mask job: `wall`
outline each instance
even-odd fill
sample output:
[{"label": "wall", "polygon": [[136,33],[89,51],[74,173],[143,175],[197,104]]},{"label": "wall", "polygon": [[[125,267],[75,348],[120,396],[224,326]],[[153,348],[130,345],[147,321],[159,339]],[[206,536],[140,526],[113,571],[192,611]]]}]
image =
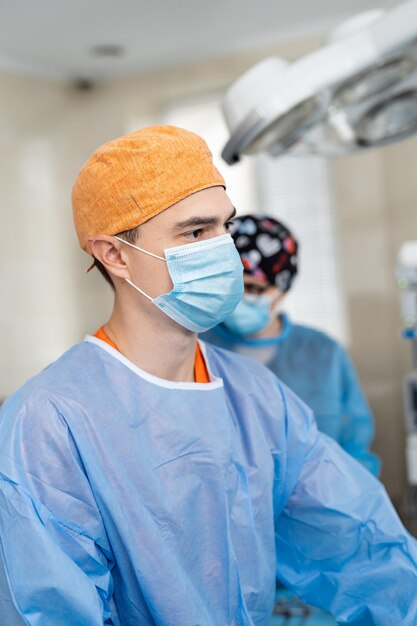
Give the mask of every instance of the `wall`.
[{"label": "wall", "polygon": [[401,322],[398,290],[395,279],[396,257],[403,240],[417,238],[417,217],[415,207],[417,192],[416,176],[412,174],[417,162],[417,140],[414,138],[395,146],[333,161],[333,167],[342,254],[342,261],[352,342],[350,348],[358,369],[366,393],[377,419],[375,449],[384,459],[382,478],[391,495],[399,502],[405,485],[404,444],[404,423],[402,403],[402,383],[404,375],[411,368],[411,348],[400,336]]}]

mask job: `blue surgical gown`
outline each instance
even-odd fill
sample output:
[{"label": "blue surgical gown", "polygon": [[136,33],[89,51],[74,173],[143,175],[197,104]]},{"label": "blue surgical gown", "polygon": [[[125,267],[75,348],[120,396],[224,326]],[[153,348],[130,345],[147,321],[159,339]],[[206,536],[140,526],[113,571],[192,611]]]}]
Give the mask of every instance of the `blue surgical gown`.
[{"label": "blue surgical gown", "polygon": [[202,335],[202,339],[221,347],[241,353],[261,361],[282,381],[312,408],[320,431],[325,433],[339,443],[346,451],[360,462],[375,475],[380,475],[380,458],[369,450],[374,436],[374,420],[361,388],[353,365],[345,349],[337,342],[321,331],[292,323],[286,314],[281,314],[282,330],[277,336],[270,338],[250,340],[232,334],[225,326],[221,325]]},{"label": "blue surgical gown", "polygon": [[254,361],[202,344],[212,379],[209,384],[169,382],[147,374],[99,339],[89,337],[23,386],[2,407],[0,429],[0,615],[4,626],[266,626],[273,606],[276,575],[304,599],[329,610],[344,624],[386,626],[391,623],[409,626],[417,624],[417,545],[401,524],[381,484],[329,438],[318,433],[310,410],[270,372]]}]

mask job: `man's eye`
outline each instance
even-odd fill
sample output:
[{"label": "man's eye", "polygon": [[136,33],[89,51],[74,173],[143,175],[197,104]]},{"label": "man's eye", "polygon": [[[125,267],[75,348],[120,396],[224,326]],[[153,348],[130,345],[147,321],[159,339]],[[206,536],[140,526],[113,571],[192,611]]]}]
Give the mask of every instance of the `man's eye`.
[{"label": "man's eye", "polygon": [[185,234],[186,237],[190,239],[198,239],[202,232],[202,229],[198,229],[196,230],[190,231],[186,233]]},{"label": "man's eye", "polygon": [[260,287],[253,285],[245,285],[245,292],[252,295],[257,295],[257,296],[261,295],[265,292],[265,288]]},{"label": "man's eye", "polygon": [[225,223],[225,229],[226,231],[230,231],[232,228],[234,224],[234,220],[229,220],[229,221]]}]

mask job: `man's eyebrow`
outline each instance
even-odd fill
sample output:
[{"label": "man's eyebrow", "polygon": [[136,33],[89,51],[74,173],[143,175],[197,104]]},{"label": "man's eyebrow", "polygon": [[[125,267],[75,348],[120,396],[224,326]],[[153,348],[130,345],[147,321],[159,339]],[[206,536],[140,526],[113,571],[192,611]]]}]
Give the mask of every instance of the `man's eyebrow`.
[{"label": "man's eyebrow", "polygon": [[[173,225],[173,230],[181,230],[191,228],[196,228],[202,226],[212,225],[214,226],[219,223],[219,218],[215,217],[192,216],[186,220],[177,223]],[[234,208],[232,214],[227,218],[226,222],[232,219],[236,214],[236,208]]]}]

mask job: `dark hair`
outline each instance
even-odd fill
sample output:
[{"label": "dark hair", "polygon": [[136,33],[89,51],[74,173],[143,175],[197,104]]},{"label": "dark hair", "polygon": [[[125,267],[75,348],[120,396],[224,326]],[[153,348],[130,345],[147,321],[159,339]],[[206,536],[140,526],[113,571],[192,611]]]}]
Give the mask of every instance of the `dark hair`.
[{"label": "dark hair", "polygon": [[[140,226],[135,227],[135,228],[117,233],[116,236],[120,237],[133,244],[138,240],[139,234]],[[94,257],[93,267],[96,267],[110,286],[114,291],[114,284],[109,274],[104,266],[99,260]]]}]

